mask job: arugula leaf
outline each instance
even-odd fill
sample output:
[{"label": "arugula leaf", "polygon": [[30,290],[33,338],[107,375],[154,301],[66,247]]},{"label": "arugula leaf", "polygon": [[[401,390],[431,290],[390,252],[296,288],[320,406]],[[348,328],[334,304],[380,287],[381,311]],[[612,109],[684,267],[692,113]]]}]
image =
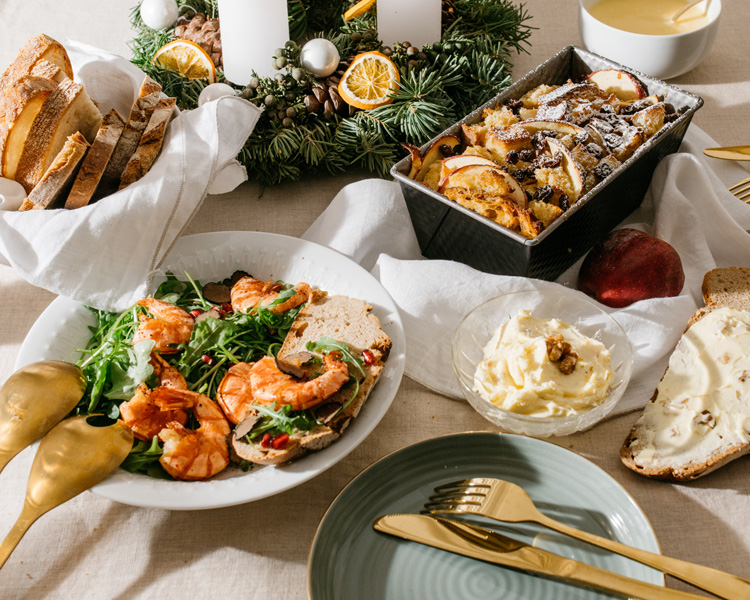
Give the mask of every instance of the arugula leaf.
[{"label": "arugula leaf", "polygon": [[227,342],[236,331],[234,324],[228,320],[215,318],[206,318],[194,324],[191,338],[180,361],[181,364],[188,365],[197,360],[204,354],[210,352],[212,348],[225,345]]},{"label": "arugula leaf", "polygon": [[121,465],[122,468],[130,472],[137,473],[144,473],[152,477],[167,479],[171,479],[158,462],[163,452],[157,436],[154,436],[150,443],[142,441],[138,441],[134,444],[133,448]]},{"label": "arugula leaf", "polygon": [[118,361],[111,364],[111,388],[103,394],[110,399],[117,399],[128,400],[132,398],[138,385],[152,375],[154,371],[150,361],[150,355],[156,343],[152,340],[145,340],[125,349],[125,354],[128,360],[124,365]]},{"label": "arugula leaf", "polygon": [[309,411],[293,411],[291,405],[282,405],[279,409],[275,409],[275,404],[271,406],[265,406],[253,404],[252,408],[263,416],[245,437],[246,441],[251,442],[267,432],[293,434],[295,430],[310,431],[318,422]]}]

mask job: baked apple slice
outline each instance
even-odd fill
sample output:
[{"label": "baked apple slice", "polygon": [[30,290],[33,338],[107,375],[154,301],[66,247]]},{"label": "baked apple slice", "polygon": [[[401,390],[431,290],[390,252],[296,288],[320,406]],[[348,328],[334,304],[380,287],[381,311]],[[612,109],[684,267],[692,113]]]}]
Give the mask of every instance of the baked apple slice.
[{"label": "baked apple slice", "polygon": [[409,151],[411,158],[411,167],[407,177],[415,179],[420,170],[422,166],[422,158],[420,149],[412,144],[402,143],[402,147]]},{"label": "baked apple slice", "polygon": [[488,195],[504,197],[512,200],[514,204],[526,210],[528,202],[527,196],[520,183],[508,173],[499,168],[481,164],[472,164],[461,167],[450,173],[440,184],[438,191],[443,193],[452,188],[464,188],[468,190],[481,190]]},{"label": "baked apple slice", "polygon": [[446,158],[442,162],[440,177],[441,182],[452,172],[464,166],[473,165],[483,165],[491,167],[498,167],[498,164],[490,159],[478,155],[466,154],[461,154]]},{"label": "baked apple slice", "polygon": [[421,182],[429,170],[433,163],[446,157],[446,151],[441,147],[446,146],[450,147],[450,152],[462,142],[454,135],[447,135],[436,140],[425,153],[422,157],[422,165],[415,177],[416,181]]},{"label": "baked apple slice", "polygon": [[616,95],[619,100],[626,102],[630,102],[648,97],[647,93],[643,85],[631,74],[627,72],[615,69],[606,69],[592,72],[584,78],[589,82],[595,84],[600,88],[607,93]]},{"label": "baked apple slice", "polygon": [[553,131],[562,135],[570,135],[574,136],[588,133],[585,129],[576,125],[562,121],[557,121],[537,119],[530,119],[519,122],[519,125],[523,126],[531,136],[540,131]]},{"label": "baked apple slice", "polygon": [[570,179],[574,193],[570,195],[569,199],[572,206],[580,197],[585,183],[585,179],[579,165],[570,152],[565,146],[553,138],[546,138],[550,151],[553,155],[559,151],[562,155],[561,167]]}]

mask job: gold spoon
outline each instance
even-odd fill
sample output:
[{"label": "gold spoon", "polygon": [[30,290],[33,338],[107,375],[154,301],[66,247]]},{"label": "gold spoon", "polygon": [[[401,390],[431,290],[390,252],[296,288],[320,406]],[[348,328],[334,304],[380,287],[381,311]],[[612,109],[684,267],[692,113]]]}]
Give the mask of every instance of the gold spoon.
[{"label": "gold spoon", "polygon": [[[705,0],[694,0],[690,2],[671,17],[671,22],[673,23],[677,21],[680,17],[690,9],[704,1]],[[711,0],[706,0],[706,5],[704,14],[707,14],[709,7],[711,3]]]},{"label": "gold spoon", "polygon": [[40,516],[100,482],[124,461],[133,446],[133,432],[117,423],[104,427],[91,426],[86,421],[93,415],[85,415],[65,420],[53,428],[42,440],[37,450],[30,472],[24,506],[17,521],[0,546],[0,569],[28,529]]},{"label": "gold spoon", "polygon": [[82,397],[86,388],[86,381],[79,367],[70,363],[50,360],[33,363],[21,368],[10,376],[0,390],[0,473],[11,459],[22,450],[45,434],[71,411]]}]

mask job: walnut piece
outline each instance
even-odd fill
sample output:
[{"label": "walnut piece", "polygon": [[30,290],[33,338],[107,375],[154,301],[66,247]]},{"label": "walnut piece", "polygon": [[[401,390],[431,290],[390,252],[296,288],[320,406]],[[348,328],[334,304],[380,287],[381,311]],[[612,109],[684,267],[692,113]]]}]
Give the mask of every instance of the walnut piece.
[{"label": "walnut piece", "polygon": [[560,371],[564,374],[569,374],[573,372],[578,360],[578,356],[569,343],[565,342],[562,334],[557,334],[546,339],[547,351],[550,361],[556,363]]}]

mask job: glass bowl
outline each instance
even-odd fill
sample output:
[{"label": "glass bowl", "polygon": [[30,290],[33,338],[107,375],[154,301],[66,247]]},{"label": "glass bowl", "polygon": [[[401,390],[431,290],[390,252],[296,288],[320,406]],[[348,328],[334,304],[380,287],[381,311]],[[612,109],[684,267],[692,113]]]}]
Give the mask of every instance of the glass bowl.
[{"label": "glass bowl", "polygon": [[[611,412],[624,393],[630,379],[632,368],[632,349],[626,334],[622,328],[610,315],[593,303],[573,293],[564,293],[556,291],[522,291],[505,294],[490,300],[471,310],[464,318],[454,333],[451,350],[454,369],[463,394],[471,406],[487,419],[507,431],[538,437],[562,436],[586,429],[600,421]],[[584,335],[602,342],[610,352],[614,378],[604,401],[593,407],[568,416],[548,416],[542,417],[520,414],[499,408],[473,391],[474,375],[477,365],[484,358],[484,348],[497,328],[515,316],[522,309],[528,309],[534,318],[556,318],[573,325]]]}]

